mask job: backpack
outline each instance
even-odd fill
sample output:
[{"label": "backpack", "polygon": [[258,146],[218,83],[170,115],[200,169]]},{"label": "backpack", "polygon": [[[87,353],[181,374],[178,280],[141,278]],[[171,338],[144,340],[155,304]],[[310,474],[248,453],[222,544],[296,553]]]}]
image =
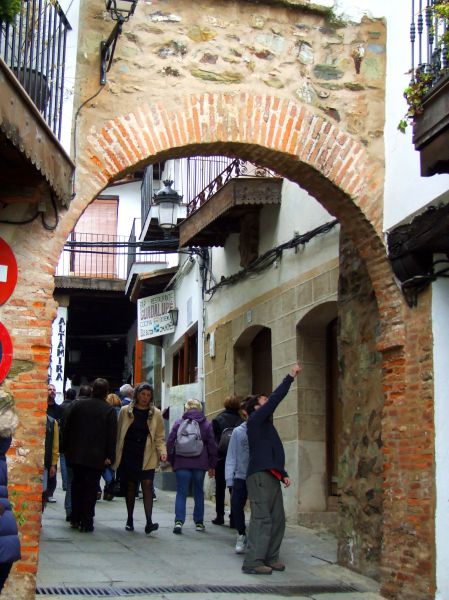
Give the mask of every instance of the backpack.
[{"label": "backpack", "polygon": [[226,428],[222,431],[218,446],[218,452],[222,455],[226,455],[228,450],[230,439],[235,428],[236,427],[229,427],[227,428]]},{"label": "backpack", "polygon": [[198,422],[194,419],[184,419],[180,425],[177,432],[177,437],[175,445],[175,452],[177,456],[192,457],[198,457],[202,452],[204,445],[202,440],[200,428]]}]

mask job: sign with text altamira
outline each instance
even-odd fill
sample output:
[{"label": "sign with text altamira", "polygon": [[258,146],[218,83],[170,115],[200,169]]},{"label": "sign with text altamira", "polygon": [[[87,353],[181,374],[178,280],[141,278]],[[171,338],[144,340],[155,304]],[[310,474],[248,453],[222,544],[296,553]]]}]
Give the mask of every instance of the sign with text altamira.
[{"label": "sign with text altamira", "polygon": [[175,328],[172,324],[168,312],[170,309],[175,308],[174,290],[148,297],[144,298],[138,300],[138,314],[137,318],[138,324],[138,339],[139,341],[163,335],[174,332]]},{"label": "sign with text altamira", "polygon": [[67,307],[58,306],[57,315],[52,325],[52,336],[49,368],[48,373],[48,383],[56,386],[56,404],[62,404],[64,397],[64,372],[66,345],[66,337],[67,315],[68,311]]}]

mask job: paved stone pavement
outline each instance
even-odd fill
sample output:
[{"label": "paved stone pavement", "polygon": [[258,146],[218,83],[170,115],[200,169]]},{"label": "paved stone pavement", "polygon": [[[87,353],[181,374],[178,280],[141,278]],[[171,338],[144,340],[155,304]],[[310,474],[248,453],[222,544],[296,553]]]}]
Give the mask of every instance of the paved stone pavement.
[{"label": "paved stone pavement", "polygon": [[134,518],[135,532],[125,532],[126,511],[124,498],[117,498],[111,502],[101,501],[97,503],[94,533],[82,533],[71,529],[65,519],[63,504],[63,493],[60,489],[54,494],[58,502],[47,505],[43,518],[37,583],[38,587],[37,600],[41,598],[57,600],[71,596],[81,598],[104,597],[122,597],[139,600],[220,600],[231,597],[241,600],[255,600],[259,595],[264,600],[289,598],[324,600],[380,600],[377,583],[336,565],[336,543],[332,535],[288,524],[280,558],[286,563],[286,571],[268,576],[245,575],[241,571],[242,557],[234,553],[236,533],[227,526],[214,526],[210,521],[214,517],[213,504],[206,501],[206,533],[196,533],[191,516],[193,501],[188,499],[188,516],[182,535],[173,535],[174,492],[158,491],[152,519],[160,523],[160,529],[147,537],[144,532],[145,519],[142,500],[137,500]]}]

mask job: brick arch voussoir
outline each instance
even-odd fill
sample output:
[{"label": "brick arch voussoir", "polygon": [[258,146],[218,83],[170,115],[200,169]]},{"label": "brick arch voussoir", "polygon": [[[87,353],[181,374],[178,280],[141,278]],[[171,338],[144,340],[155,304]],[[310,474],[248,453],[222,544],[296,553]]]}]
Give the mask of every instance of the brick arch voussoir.
[{"label": "brick arch voussoir", "polygon": [[362,144],[308,106],[274,96],[243,93],[237,95],[208,93],[201,95],[190,95],[164,103],[146,104],[125,115],[119,115],[104,124],[101,129],[93,129],[88,136],[88,167],[95,175],[98,184],[104,186],[119,174],[152,157],[187,146],[222,143],[251,144],[287,154],[316,170],[352,199],[380,235],[381,231],[381,203],[377,201],[379,194],[373,175],[380,166],[367,153]]},{"label": "brick arch voussoir", "polygon": [[[149,105],[145,104],[124,115],[119,115],[89,132],[84,154],[78,164],[78,175],[84,176],[82,204],[88,204],[99,191],[120,175],[148,162],[170,157],[174,158],[196,153],[221,152],[243,157],[251,155],[302,185],[349,228],[369,271],[386,331],[390,331],[391,319],[396,325],[396,329],[401,328],[402,298],[394,282],[382,239],[382,183],[376,175],[382,165],[370,156],[362,144],[307,105],[270,95],[206,93],[199,95],[188,95]],[[336,193],[337,200],[328,200],[324,192],[320,198],[314,191],[324,179]]]}]

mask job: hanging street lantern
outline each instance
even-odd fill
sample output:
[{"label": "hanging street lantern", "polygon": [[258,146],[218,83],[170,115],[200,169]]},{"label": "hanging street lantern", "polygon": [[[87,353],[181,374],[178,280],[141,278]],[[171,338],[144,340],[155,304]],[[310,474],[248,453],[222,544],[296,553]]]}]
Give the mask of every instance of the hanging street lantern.
[{"label": "hanging street lantern", "polygon": [[164,187],[154,194],[153,199],[154,204],[158,207],[158,213],[159,227],[165,231],[169,231],[177,226],[178,210],[181,204],[183,196],[182,196],[172,188],[173,180],[163,180]]}]

